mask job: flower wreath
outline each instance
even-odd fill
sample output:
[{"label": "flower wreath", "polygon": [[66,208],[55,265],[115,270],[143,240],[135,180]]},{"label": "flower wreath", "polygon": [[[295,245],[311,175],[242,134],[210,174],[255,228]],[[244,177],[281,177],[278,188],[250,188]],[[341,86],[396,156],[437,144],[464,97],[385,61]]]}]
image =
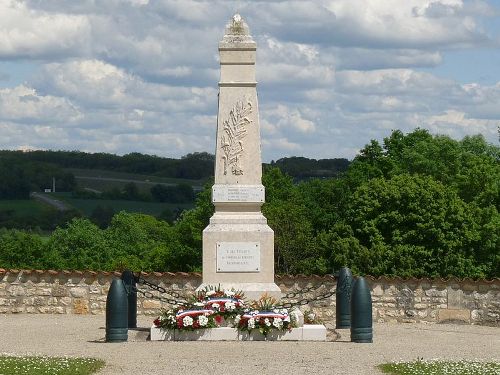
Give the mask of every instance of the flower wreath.
[{"label": "flower wreath", "polygon": [[296,317],[286,309],[275,309],[276,300],[266,295],[251,304],[252,309],[246,307],[242,291],[230,290],[224,290],[219,287],[209,286],[193,295],[188,306],[178,306],[168,310],[164,310],[160,316],[154,320],[154,325],[159,328],[179,330],[194,330],[219,327],[223,324],[224,320],[233,320],[232,326],[240,330],[250,332],[255,329],[265,335],[274,330],[283,332],[296,326]]},{"label": "flower wreath", "polygon": [[296,325],[295,315],[289,314],[287,309],[275,309],[272,311],[260,311],[256,310],[247,312],[242,315],[235,318],[235,326],[240,330],[244,330],[250,332],[255,329],[257,330],[265,336],[273,330],[283,331],[290,330]]}]

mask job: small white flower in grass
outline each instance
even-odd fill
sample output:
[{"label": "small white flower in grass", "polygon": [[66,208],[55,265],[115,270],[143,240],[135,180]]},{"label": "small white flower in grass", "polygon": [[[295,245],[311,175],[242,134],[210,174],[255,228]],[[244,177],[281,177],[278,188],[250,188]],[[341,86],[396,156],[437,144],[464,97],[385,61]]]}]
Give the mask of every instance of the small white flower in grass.
[{"label": "small white flower in grass", "polygon": [[283,324],[283,322],[281,318],[275,318],[273,321],[273,326],[277,328],[281,328]]},{"label": "small white flower in grass", "polygon": [[267,318],[265,318],[264,322],[266,326],[269,326],[267,327],[271,326],[271,323],[269,319]]},{"label": "small white flower in grass", "polygon": [[206,326],[208,323],[208,318],[206,316],[202,315],[198,317],[198,322],[200,325],[201,326]]},{"label": "small white flower in grass", "polygon": [[232,302],[226,302],[224,305],[226,310],[231,311],[233,311],[236,307],[234,303]]},{"label": "small white flower in grass", "polygon": [[255,328],[255,320],[254,318],[250,318],[248,321],[248,328],[252,329]]},{"label": "small white flower in grass", "polygon": [[241,319],[241,314],[240,316],[239,314],[235,316],[234,320],[235,324],[238,324],[239,323]]},{"label": "small white flower in grass", "polygon": [[218,310],[220,307],[221,306],[217,303],[213,303],[211,306],[213,307],[211,308]]},{"label": "small white flower in grass", "polygon": [[183,318],[183,325],[186,326],[192,326],[193,322],[193,319],[189,316],[187,316]]}]

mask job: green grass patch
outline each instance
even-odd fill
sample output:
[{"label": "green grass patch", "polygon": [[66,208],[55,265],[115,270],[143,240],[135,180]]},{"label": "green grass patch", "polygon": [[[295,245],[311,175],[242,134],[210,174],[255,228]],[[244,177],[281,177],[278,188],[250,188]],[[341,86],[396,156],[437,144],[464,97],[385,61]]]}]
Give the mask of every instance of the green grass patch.
[{"label": "green grass patch", "polygon": [[418,360],[411,362],[399,362],[383,364],[378,366],[384,373],[395,375],[500,375],[500,363],[492,362],[485,362],[464,360],[458,361],[432,360]]},{"label": "green grass patch", "polygon": [[60,358],[56,357],[36,356],[19,357],[17,356],[0,356],[0,374],[5,375],[23,374],[24,375],[82,375],[93,374],[104,367],[104,361],[99,359],[89,358],[76,358],[64,357]]},{"label": "green grass patch", "polygon": [[38,201],[32,199],[26,200],[0,200],[0,211],[13,211],[14,216],[18,217],[29,216],[36,216],[42,214],[45,210],[50,209],[50,206]]},{"label": "green grass patch", "polygon": [[50,195],[55,198],[65,202],[79,210],[87,216],[90,216],[95,208],[99,206],[104,207],[112,207],[115,212],[125,211],[128,212],[137,212],[146,214],[156,216],[163,212],[164,210],[168,209],[172,211],[177,208],[184,209],[190,209],[194,207],[194,204],[179,204],[169,203],[149,202],[139,201],[117,200],[95,199],[82,199],[72,198],[70,193],[56,193]]}]

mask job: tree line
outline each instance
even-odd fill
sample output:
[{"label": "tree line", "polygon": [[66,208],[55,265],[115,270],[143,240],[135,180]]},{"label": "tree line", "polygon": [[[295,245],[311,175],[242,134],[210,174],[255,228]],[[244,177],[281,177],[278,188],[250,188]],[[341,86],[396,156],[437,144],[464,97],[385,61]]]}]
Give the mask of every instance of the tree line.
[{"label": "tree line", "polygon": [[43,191],[52,187],[54,177],[57,188],[61,191],[72,191],[76,186],[76,181],[73,174],[65,171],[57,166],[43,162],[35,161],[31,161],[20,159],[14,154],[0,152],[0,199],[29,199],[29,194],[33,191]]},{"label": "tree line", "polygon": [[[489,278],[500,277],[500,147],[487,143],[482,136],[469,136],[457,141],[445,136],[433,136],[424,130],[418,129],[406,135],[396,130],[381,142],[372,141],[363,148],[344,172],[335,178],[317,178],[296,183],[293,178],[274,166],[266,166],[262,181],[266,188],[266,200],[263,211],[275,233],[275,264],[277,273],[326,274],[347,265],[357,274],[386,275],[408,277],[458,277]],[[92,269],[107,270],[125,268],[148,271],[200,271],[202,258],[202,232],[214,211],[210,196],[211,182],[205,188],[197,197],[195,209],[185,211],[173,225],[146,215],[119,213],[114,215],[108,228],[102,229],[85,219],[76,219],[57,229],[46,242],[35,234],[11,230],[0,231],[0,267]]]},{"label": "tree line", "polygon": [[[20,170],[26,169],[28,165],[35,166],[39,169],[54,172],[54,168],[69,168],[107,170],[154,176],[198,180],[205,180],[213,176],[215,159],[214,155],[204,152],[198,152],[187,154],[179,159],[167,158],[137,153],[132,153],[121,156],[105,153],[89,153],[78,151],[43,151],[39,150],[26,152],[20,151],[0,150],[0,161],[7,162],[12,165],[18,165]],[[286,173],[299,180],[312,177],[332,177],[346,170],[349,163],[347,159],[342,158],[336,159],[322,159],[318,160],[301,157],[292,157],[272,161],[269,165],[278,167]],[[52,186],[47,184],[43,180],[43,186]],[[63,189],[70,189],[65,185]]]}]

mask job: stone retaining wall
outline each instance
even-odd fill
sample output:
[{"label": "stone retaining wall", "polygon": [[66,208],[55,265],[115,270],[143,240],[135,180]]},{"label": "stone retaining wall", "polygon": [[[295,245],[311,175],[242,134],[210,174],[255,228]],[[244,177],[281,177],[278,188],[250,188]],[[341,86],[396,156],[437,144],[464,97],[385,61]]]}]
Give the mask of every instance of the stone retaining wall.
[{"label": "stone retaining wall", "polygon": [[[368,278],[372,291],[374,322],[462,322],[468,324],[476,324],[500,326],[500,278],[488,281],[426,279]],[[0,270],[0,313],[98,314],[104,314],[108,289],[113,278],[120,277],[120,273],[100,272],[17,270]],[[284,293],[312,286],[322,287],[301,297],[305,298],[335,290],[336,282],[333,277],[277,275],[276,283]],[[201,282],[201,275],[196,273],[152,273],[143,275],[149,281],[169,289],[175,289],[185,294],[194,291]],[[335,324],[335,296],[325,300],[312,303],[301,308],[313,310],[323,322]],[[153,298],[138,297],[138,314],[155,316],[167,305]],[[158,292],[153,292],[154,296],[159,296]]]}]

